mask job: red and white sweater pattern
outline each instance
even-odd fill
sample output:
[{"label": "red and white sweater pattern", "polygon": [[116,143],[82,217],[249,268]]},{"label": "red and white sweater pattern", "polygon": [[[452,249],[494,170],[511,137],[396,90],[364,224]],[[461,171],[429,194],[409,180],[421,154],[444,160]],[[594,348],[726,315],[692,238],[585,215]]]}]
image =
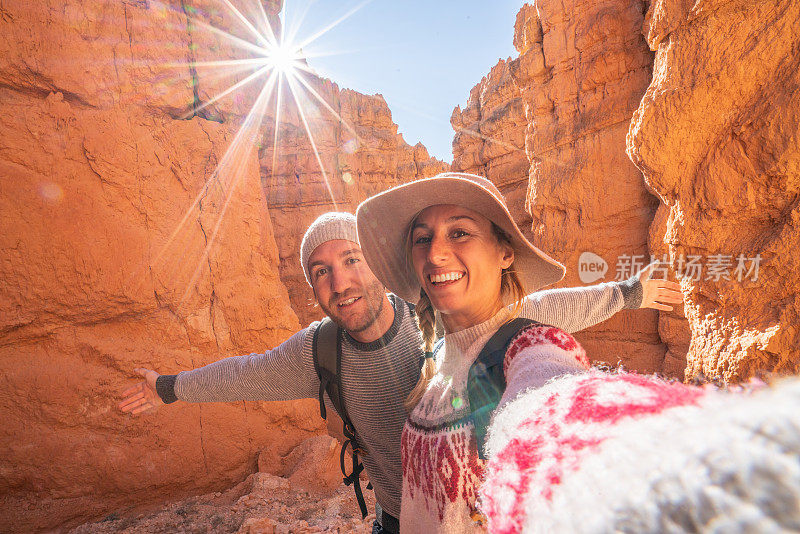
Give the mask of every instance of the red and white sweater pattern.
[{"label": "red and white sweater pattern", "polygon": [[[508,312],[504,310],[487,322],[446,336],[444,354],[440,359],[438,371],[420,402],[409,416],[402,434],[403,492],[401,511],[401,532],[459,532],[482,531],[477,502],[477,492],[483,478],[485,461],[479,460],[466,389],[467,376],[470,367],[489,338],[508,317]],[[518,393],[532,387],[540,387],[553,377],[585,370],[589,366],[585,352],[572,336],[557,328],[540,325],[532,325],[521,330],[509,346],[504,363],[507,385],[500,406],[516,397]]]}]

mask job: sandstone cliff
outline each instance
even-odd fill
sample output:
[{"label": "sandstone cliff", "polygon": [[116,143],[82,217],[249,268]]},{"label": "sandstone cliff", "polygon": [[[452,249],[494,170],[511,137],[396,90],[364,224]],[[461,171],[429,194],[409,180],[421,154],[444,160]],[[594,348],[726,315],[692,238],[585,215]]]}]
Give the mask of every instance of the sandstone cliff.
[{"label": "sandstone cliff", "polygon": [[[800,4],[789,0],[751,3],[743,1],[714,2],[702,0],[693,4],[658,0],[651,4],[643,31],[651,49],[656,52],[653,80],[631,122],[628,140],[628,152],[662,202],[650,232],[650,247],[668,254],[683,286],[691,334],[687,372],[732,381],[743,380],[761,371],[794,372],[800,371],[800,291],[800,259],[796,251],[800,248],[800,114]],[[661,317],[660,330],[671,351],[683,352],[686,336],[674,334],[674,321]]]},{"label": "sandstone cliff", "polygon": [[500,60],[482,80],[471,91],[465,108],[456,107],[451,117],[451,124],[455,131],[453,143],[453,170],[479,174],[491,180],[503,194],[516,221],[527,237],[531,238],[532,219],[525,208],[530,164],[525,152],[525,135],[527,121],[519,87],[514,83],[509,68],[509,61]]},{"label": "sandstone cliff", "polygon": [[[206,27],[209,23],[245,39],[249,36],[229,12],[213,2],[26,2],[11,0],[0,3],[0,265],[0,373],[6,385],[0,393],[0,411],[4,426],[0,439],[0,527],[1,531],[49,529],[140,505],[229,486],[255,469],[256,455],[263,448],[283,457],[304,439],[323,430],[315,402],[173,405],[154,416],[131,418],[116,410],[119,393],[138,379],[131,370],[139,365],[167,373],[203,365],[225,356],[260,351],[279,343],[300,326],[287,292],[298,272],[284,265],[292,259],[305,223],[329,206],[314,185],[316,163],[300,131],[282,136],[281,166],[294,156],[303,183],[304,201],[274,184],[266,142],[273,140],[274,109],[265,111],[262,125],[246,116],[258,99],[262,83],[249,84],[230,97],[212,101],[221,90],[245,78],[245,74],[226,75],[190,62],[242,57],[242,52]],[[382,100],[340,90],[317,78],[312,84],[328,87],[334,106],[359,134],[356,145],[348,143],[341,124],[320,124],[315,132],[329,176],[339,181],[337,203],[352,207],[360,195],[441,168],[420,146],[409,147],[401,140]],[[268,1],[265,14],[275,25],[280,4]]]},{"label": "sandstone cliff", "polygon": [[[522,8],[515,23],[514,42],[520,56],[498,63],[472,91],[465,109],[455,108],[451,122],[456,130],[453,168],[486,174],[505,194],[518,222],[529,229],[528,238],[567,266],[567,276],[560,286],[581,286],[579,259],[583,252],[592,252],[606,261],[609,270],[597,282],[632,276],[635,262],[641,267],[649,261],[647,238],[657,201],[646,189],[642,176],[625,154],[625,135],[632,115],[650,81],[652,55],[640,33],[644,17],[642,3],[619,0],[594,4],[541,0]],[[660,371],[680,376],[684,366],[680,353],[665,361],[666,346],[659,340],[656,311],[623,311],[610,320],[577,335],[592,358],[646,372]]]},{"label": "sandstone cliff", "polygon": [[[466,107],[454,110],[451,121],[455,130],[453,169],[484,173],[504,191],[519,223],[531,226],[530,238],[569,267],[564,285],[579,285],[579,254],[593,251],[609,264],[604,280],[630,273],[653,257],[671,262],[668,277],[681,279],[688,306],[671,312],[624,312],[611,321],[578,335],[594,358],[614,362],[618,354],[629,368],[677,376],[698,374],[735,382],[762,372],[797,372],[798,364],[797,290],[796,221],[798,217],[797,114],[797,5],[784,0],[753,5],[741,2],[699,2],[692,5],[661,0],[650,3],[607,2],[590,6],[541,0],[519,11],[513,40],[520,57],[499,62],[471,92]],[[637,170],[621,150],[624,142]]]}]

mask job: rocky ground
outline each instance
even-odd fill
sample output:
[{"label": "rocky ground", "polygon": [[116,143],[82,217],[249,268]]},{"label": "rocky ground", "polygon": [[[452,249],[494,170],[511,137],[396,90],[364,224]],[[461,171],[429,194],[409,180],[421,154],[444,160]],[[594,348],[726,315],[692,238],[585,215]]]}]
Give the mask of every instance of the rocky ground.
[{"label": "rocky ground", "polygon": [[260,472],[251,475],[244,481],[224,492],[212,493],[190,498],[164,506],[159,509],[141,513],[113,513],[101,521],[81,525],[72,530],[71,534],[134,533],[213,533],[272,534],[286,533],[349,532],[368,533],[375,518],[373,491],[365,490],[365,499],[372,513],[362,520],[352,488],[341,485],[331,493],[293,488],[289,479]]},{"label": "rocky ground", "polygon": [[258,457],[258,472],[251,474],[244,480],[225,491],[195,496],[167,504],[134,507],[113,511],[102,520],[79,525],[69,532],[76,534],[131,533],[226,533],[261,534],[334,532],[370,532],[374,518],[375,501],[373,491],[365,489],[369,480],[363,479],[362,486],[370,515],[362,520],[353,489],[343,485],[339,466],[340,444],[327,434],[307,439],[285,457],[277,457],[264,450]]}]

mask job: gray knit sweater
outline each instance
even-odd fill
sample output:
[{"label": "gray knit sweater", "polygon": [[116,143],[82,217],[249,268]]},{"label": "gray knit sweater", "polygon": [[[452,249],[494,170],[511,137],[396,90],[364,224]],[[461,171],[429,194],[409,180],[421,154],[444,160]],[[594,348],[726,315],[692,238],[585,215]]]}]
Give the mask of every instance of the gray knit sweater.
[{"label": "gray knit sweater", "polygon": [[[400,438],[407,415],[402,403],[418,380],[421,351],[421,338],[410,306],[398,297],[389,295],[395,310],[395,321],[383,337],[370,343],[362,343],[345,334],[342,346],[342,385],[345,407],[360,439],[359,446],[366,451],[363,460],[379,504],[389,514],[399,518],[402,489]],[[197,369],[159,378],[159,393],[165,401],[177,399],[190,402],[258,400],[283,400],[318,398],[319,382],[313,365],[312,348],[313,333],[320,323],[315,322],[268,352],[227,358]],[[558,327],[568,332],[579,331],[609,318],[623,308],[638,308],[641,302],[641,284],[635,279],[620,283],[612,282],[586,287],[541,291],[526,297],[520,316]]]}]

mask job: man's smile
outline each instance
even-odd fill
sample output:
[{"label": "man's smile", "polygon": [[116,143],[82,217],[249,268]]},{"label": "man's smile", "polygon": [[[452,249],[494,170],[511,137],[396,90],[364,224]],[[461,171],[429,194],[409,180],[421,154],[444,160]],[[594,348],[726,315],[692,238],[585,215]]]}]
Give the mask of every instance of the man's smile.
[{"label": "man's smile", "polygon": [[344,308],[350,306],[362,298],[360,297],[352,297],[338,303],[337,306],[340,308]]}]

